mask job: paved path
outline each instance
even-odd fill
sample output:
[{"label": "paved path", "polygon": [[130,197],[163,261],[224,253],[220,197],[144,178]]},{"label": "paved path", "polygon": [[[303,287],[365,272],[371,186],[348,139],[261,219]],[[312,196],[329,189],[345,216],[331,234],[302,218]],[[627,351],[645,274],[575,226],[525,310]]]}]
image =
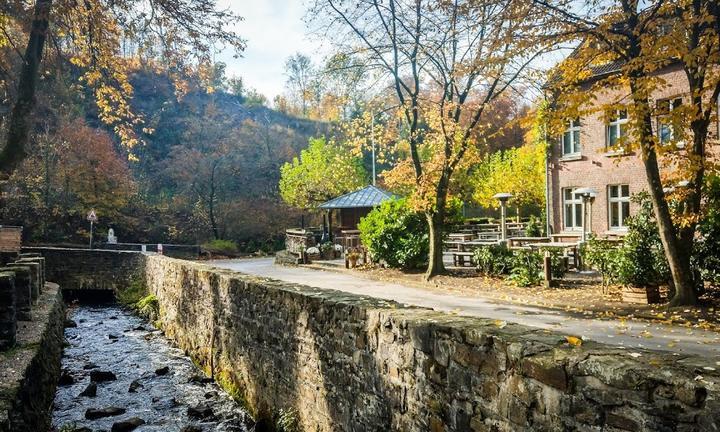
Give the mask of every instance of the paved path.
[{"label": "paved path", "polygon": [[553,309],[497,302],[482,298],[438,293],[398,284],[376,281],[345,273],[297,267],[274,266],[272,258],[252,259],[210,261],[211,265],[244,273],[322,288],[332,289],[396,301],[404,304],[428,307],[438,310],[517,323],[533,327],[552,330],[568,335],[581,336],[586,339],[625,347],[631,352],[636,348],[665,350],[683,354],[695,354],[705,356],[712,365],[720,369],[720,333],[710,331],[636,321],[605,320],[581,317]]}]

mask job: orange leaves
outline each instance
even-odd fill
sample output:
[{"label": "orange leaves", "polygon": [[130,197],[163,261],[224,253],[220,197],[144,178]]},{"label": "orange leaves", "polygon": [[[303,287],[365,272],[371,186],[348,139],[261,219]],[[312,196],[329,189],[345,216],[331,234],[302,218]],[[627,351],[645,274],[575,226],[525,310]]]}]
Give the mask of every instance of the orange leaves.
[{"label": "orange leaves", "polygon": [[581,338],[573,336],[565,336],[567,343],[574,347],[579,347],[583,344],[583,340]]}]

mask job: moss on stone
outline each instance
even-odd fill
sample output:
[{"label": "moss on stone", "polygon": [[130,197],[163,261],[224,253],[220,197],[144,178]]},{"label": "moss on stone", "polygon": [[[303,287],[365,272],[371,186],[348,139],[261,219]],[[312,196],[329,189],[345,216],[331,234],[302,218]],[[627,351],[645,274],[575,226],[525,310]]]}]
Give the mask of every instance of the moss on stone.
[{"label": "moss on stone", "polygon": [[221,371],[214,375],[215,381],[231,398],[242,406],[253,418],[257,420],[257,416],[258,414],[254,408],[244,396],[242,389],[237,384],[231,373],[227,371]]},{"label": "moss on stone", "polygon": [[135,278],[126,289],[120,290],[117,294],[117,299],[120,303],[125,305],[129,307],[135,307],[143,298],[147,296],[147,287],[143,280],[139,278]]},{"label": "moss on stone", "polygon": [[156,320],[159,316],[159,301],[157,297],[153,293],[145,296],[138,300],[135,304],[135,308],[138,314],[145,317],[150,320]]}]

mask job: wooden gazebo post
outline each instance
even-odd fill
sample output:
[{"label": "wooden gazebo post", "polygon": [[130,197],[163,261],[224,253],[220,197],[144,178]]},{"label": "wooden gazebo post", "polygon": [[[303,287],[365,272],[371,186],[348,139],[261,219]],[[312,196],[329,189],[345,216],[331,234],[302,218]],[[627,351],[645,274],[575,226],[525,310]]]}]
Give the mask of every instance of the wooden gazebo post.
[{"label": "wooden gazebo post", "polygon": [[333,239],[332,228],[332,209],[328,209],[327,212],[327,217],[328,235],[328,239],[332,244]]}]

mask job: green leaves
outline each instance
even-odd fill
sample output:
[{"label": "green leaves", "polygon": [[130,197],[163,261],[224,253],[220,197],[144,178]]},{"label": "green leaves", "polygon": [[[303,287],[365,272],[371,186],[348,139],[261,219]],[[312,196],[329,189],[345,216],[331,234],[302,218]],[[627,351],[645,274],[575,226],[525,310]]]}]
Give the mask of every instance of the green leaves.
[{"label": "green leaves", "polygon": [[353,156],[339,145],[328,141],[323,137],[310,139],[308,149],[302,150],[299,158],[294,158],[292,162],[286,163],[281,167],[280,192],[281,196],[286,203],[296,208],[312,208],[332,198],[358,189],[365,185],[368,177],[359,158]]},{"label": "green leaves", "polygon": [[390,267],[408,269],[420,268],[427,263],[429,250],[428,227],[424,217],[419,213],[414,211],[408,206],[407,199],[388,200],[380,206],[369,213],[365,218],[361,219],[359,226],[362,243],[366,246],[376,261],[381,260],[386,262]]},{"label": "green leaves", "polygon": [[669,280],[669,267],[663,251],[650,199],[645,191],[632,196],[632,200],[638,204],[639,209],[636,214],[628,219],[628,232],[620,247],[609,241],[600,239],[592,236],[585,245],[582,252],[584,260],[601,273],[605,285],[616,283],[641,287],[661,284]]},{"label": "green leaves", "polygon": [[513,258],[513,253],[503,244],[483,246],[476,249],[473,256],[479,272],[485,275],[494,276],[501,276],[509,273],[512,268]]}]

